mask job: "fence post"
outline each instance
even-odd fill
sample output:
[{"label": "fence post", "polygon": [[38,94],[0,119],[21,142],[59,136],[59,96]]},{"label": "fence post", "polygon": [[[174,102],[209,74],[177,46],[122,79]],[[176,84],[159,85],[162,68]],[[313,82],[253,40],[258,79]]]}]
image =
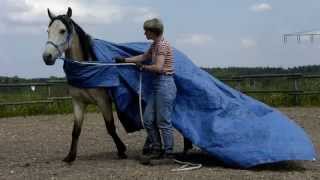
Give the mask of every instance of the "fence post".
[{"label": "fence post", "polygon": [[[294,78],[294,90],[297,91],[299,90],[298,83],[298,78]],[[295,96],[294,99],[295,97],[294,104],[296,107],[298,105],[299,97],[296,93],[294,96]]]},{"label": "fence post", "polygon": [[52,97],[51,96],[51,87],[50,86],[52,85],[48,84],[47,88],[48,86],[48,98]]}]

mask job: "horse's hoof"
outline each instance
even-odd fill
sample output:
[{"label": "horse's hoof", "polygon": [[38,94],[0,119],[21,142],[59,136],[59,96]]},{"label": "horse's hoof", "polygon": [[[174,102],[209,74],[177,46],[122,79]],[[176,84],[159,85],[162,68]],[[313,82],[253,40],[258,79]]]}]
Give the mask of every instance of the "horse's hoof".
[{"label": "horse's hoof", "polygon": [[125,145],[123,144],[121,145],[119,145],[118,148],[118,152],[122,152],[120,153],[117,154],[125,154],[125,153],[127,149]]},{"label": "horse's hoof", "polygon": [[124,153],[118,153],[118,158],[121,159],[127,159],[129,157]]},{"label": "horse's hoof", "polygon": [[63,159],[63,161],[69,164],[70,164],[77,158],[74,156],[67,156],[67,157]]}]

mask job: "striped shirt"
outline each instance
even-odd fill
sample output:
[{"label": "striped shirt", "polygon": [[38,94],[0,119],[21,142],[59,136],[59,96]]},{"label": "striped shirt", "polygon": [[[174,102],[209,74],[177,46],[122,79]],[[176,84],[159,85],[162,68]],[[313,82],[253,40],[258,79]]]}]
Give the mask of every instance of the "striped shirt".
[{"label": "striped shirt", "polygon": [[164,40],[163,36],[160,40],[161,41],[156,41],[152,43],[151,47],[149,49],[146,53],[148,58],[150,58],[152,59],[152,63],[154,64],[156,60],[156,57],[160,55],[164,55],[164,63],[162,67],[162,74],[170,75],[174,74],[174,63],[173,52],[171,47],[168,41]]}]

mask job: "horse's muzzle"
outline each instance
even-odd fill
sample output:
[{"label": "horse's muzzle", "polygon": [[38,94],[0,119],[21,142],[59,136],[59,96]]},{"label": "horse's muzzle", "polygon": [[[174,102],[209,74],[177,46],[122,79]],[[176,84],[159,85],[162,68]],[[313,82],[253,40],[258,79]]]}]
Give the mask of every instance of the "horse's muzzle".
[{"label": "horse's muzzle", "polygon": [[55,58],[54,60],[51,54],[44,53],[43,55],[43,59],[46,65],[53,65],[55,62]]}]

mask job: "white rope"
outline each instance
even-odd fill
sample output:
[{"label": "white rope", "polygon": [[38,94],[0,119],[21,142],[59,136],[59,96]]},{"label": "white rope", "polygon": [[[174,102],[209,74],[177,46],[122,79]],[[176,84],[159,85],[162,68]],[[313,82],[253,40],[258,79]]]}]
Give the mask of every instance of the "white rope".
[{"label": "white rope", "polygon": [[144,126],[144,122],[142,110],[142,73],[140,70],[139,77],[139,108],[140,118],[143,128],[145,128]]},{"label": "white rope", "polygon": [[[128,66],[133,65],[131,66],[136,66],[136,64],[134,63],[107,63],[91,62],[87,62],[73,61],[69,61],[71,62],[79,64],[88,65],[103,66]],[[64,61],[67,59],[61,58],[58,59],[62,59]]]},{"label": "white rope", "polygon": [[178,164],[183,165],[179,167],[174,169],[171,169],[172,172],[189,171],[191,170],[200,169],[202,166],[202,164],[198,164],[187,162],[181,161],[174,159],[174,162]]}]

